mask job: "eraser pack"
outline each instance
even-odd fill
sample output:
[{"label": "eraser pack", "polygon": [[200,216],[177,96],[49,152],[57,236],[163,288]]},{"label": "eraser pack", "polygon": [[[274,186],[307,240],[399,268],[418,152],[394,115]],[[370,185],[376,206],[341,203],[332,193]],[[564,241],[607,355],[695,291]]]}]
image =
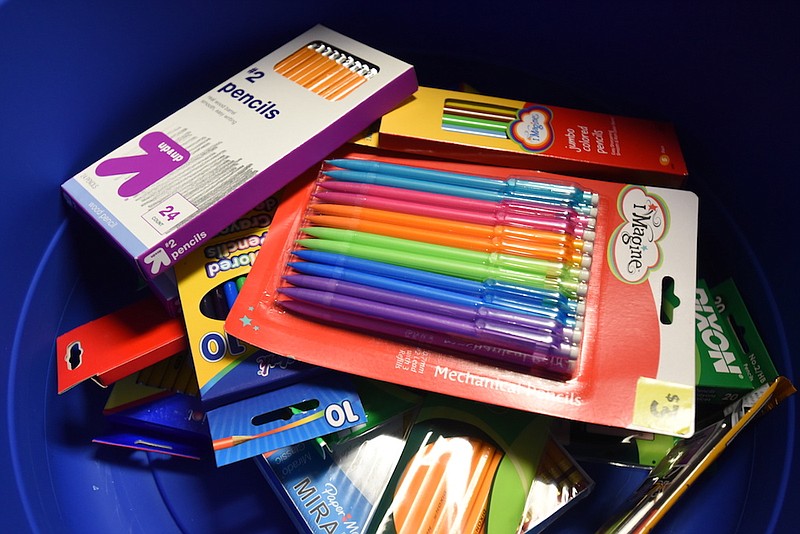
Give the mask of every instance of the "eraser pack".
[{"label": "eraser pack", "polygon": [[[606,182],[525,170],[352,153],[327,161],[319,172],[288,187],[258,259],[226,322],[226,329],[239,339],[284,356],[354,374],[469,399],[588,422],[681,436],[692,435],[694,414],[694,310],[697,198],[691,192]],[[489,232],[483,239],[464,233]]]},{"label": "eraser pack", "polygon": [[116,149],[63,184],[62,189],[67,201],[91,220],[135,261],[144,278],[152,280],[254,205],[256,199],[265,199],[411,94],[417,88],[413,67],[320,25],[316,26],[248,67]]}]

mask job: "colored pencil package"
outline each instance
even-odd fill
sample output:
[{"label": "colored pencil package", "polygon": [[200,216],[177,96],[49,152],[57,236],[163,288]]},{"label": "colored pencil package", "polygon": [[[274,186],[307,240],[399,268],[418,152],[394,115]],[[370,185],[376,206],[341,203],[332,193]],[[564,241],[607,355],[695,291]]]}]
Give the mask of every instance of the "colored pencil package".
[{"label": "colored pencil package", "polygon": [[322,26],[314,27],[215,87],[63,183],[62,190],[67,202],[90,220],[130,257],[146,280],[152,280],[217,233],[232,220],[275,192],[414,92],[418,84],[412,66]]},{"label": "colored pencil package", "polygon": [[436,395],[427,397],[414,422],[397,466],[393,473],[368,532],[384,534],[403,532],[453,532],[520,533],[541,531],[567,509],[591,491],[594,483],[548,433],[549,418]]},{"label": "colored pencil package", "polygon": [[375,381],[359,380],[357,385],[367,419],[366,425],[324,437],[322,441],[311,440],[274,450],[256,458],[256,462],[300,532],[365,532],[392,473],[398,462],[415,414],[421,403],[423,397],[411,391]]},{"label": "colored pencil package", "polygon": [[318,371],[316,367],[267,352],[225,333],[224,322],[245,281],[272,223],[279,196],[273,196],[258,204],[255,208],[233,221],[227,228],[176,264],[175,270],[189,345],[202,400],[209,409],[308,378]]},{"label": "colored pencil package", "polygon": [[379,143],[382,148],[421,155],[518,168],[534,169],[584,177],[656,186],[677,187],[685,183],[687,170],[673,126],[668,123],[573,109],[462,92],[420,87],[413,97],[383,117],[379,129]]},{"label": "colored pencil package", "polygon": [[216,408],[207,412],[215,460],[219,467],[238,461],[255,457],[263,453],[337,432],[341,432],[366,424],[366,415],[355,384],[349,376],[328,370],[311,378]]},{"label": "colored pencil package", "polygon": [[206,415],[199,398],[195,395],[147,385],[140,383],[137,375],[130,375],[114,384],[103,411],[105,426],[103,433],[93,439],[94,443],[133,449],[191,459],[198,459],[210,456],[212,448]]},{"label": "colored pencil package", "polygon": [[289,188],[246,284],[224,326],[231,335],[266,350],[320,366],[434,392],[591,423],[678,436],[692,435],[695,409],[694,328],[697,198],[692,192],[606,182],[520,169],[342,152]]}]

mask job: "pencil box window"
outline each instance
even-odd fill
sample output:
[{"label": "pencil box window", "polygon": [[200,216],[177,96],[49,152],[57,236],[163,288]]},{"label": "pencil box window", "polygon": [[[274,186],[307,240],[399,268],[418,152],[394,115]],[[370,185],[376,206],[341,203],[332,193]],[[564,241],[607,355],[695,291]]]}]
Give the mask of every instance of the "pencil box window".
[{"label": "pencil box window", "polygon": [[453,99],[447,98],[442,111],[442,128],[448,131],[499,138],[508,138],[507,130],[510,123],[516,119],[517,109],[510,107],[496,105],[488,103],[476,102],[460,99]]},{"label": "pencil box window", "polygon": [[379,67],[345,51],[333,47],[321,41],[317,41],[299,49],[275,65],[275,72],[305,88],[329,100],[336,101],[344,98],[379,72]]}]

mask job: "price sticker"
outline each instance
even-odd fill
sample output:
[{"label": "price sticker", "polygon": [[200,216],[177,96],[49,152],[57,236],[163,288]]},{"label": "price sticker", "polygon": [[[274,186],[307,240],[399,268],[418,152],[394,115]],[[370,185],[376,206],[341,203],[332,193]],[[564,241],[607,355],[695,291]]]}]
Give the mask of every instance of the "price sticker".
[{"label": "price sticker", "polygon": [[633,423],[637,426],[658,433],[686,437],[690,436],[694,431],[695,405],[695,393],[693,387],[682,384],[671,383],[643,377],[638,380],[634,406]]}]

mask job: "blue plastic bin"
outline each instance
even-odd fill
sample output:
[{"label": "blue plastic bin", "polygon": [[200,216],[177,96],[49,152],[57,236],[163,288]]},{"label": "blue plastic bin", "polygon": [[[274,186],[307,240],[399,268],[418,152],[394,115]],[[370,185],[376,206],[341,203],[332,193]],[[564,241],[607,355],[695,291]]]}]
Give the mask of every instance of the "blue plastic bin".
[{"label": "blue plastic bin", "polygon": [[[796,2],[733,3],[727,2],[521,2],[517,5],[467,1],[418,4],[367,2],[193,2],[72,3],[12,0],[0,3],[0,167],[3,195],[3,281],[7,292],[0,323],[0,371],[6,399],[0,436],[4,493],[0,529],[5,532],[292,532],[291,525],[255,466],[246,461],[218,470],[211,465],[94,446],[90,441],[98,427],[105,394],[87,383],[60,396],[56,395],[54,352],[56,335],[119,307],[133,296],[135,281],[127,262],[63,204],[58,187],[67,178],[217,83],[318,22],[416,65],[421,84],[449,88],[465,82],[486,94],[669,121],[676,125],[691,174],[689,186],[701,195],[701,274],[712,282],[735,277],[778,368],[795,383],[800,342],[794,262],[799,258],[792,236],[799,190],[795,161],[800,141],[797,97],[800,11]],[[790,532],[800,521],[795,397],[744,432],[659,525],[660,532]],[[597,484],[594,494],[552,526],[555,532],[590,532],[642,481],[642,472],[587,464]]]}]

